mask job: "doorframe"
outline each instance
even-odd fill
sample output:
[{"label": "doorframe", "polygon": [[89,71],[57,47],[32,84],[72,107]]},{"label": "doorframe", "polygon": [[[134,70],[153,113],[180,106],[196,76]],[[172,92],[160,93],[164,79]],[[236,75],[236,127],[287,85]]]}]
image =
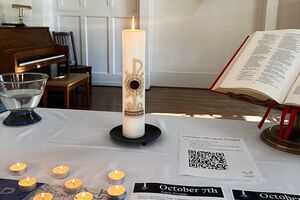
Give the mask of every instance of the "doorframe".
[{"label": "doorframe", "polygon": [[150,89],[151,85],[151,80],[152,60],[152,48],[153,42],[152,44],[153,38],[153,26],[152,22],[153,18],[153,0],[139,0],[138,5],[139,3],[139,17],[140,29],[144,30],[146,33],[146,49],[145,78],[145,89]]}]

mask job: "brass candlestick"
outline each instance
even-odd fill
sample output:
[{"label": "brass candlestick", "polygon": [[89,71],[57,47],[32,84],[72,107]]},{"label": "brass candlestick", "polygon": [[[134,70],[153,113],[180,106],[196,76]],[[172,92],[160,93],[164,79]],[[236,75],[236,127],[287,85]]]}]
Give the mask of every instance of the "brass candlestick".
[{"label": "brass candlestick", "polygon": [[[283,151],[300,155],[300,113],[297,113],[296,119],[295,120],[293,124],[293,127],[289,136],[287,140],[283,139],[282,137],[279,143],[279,137],[280,125],[275,125],[264,129],[260,136],[263,141],[267,144],[272,147]],[[265,106],[269,106],[272,102],[271,100],[261,101],[249,96],[240,94],[228,93],[229,97],[236,99],[243,100],[258,105]],[[283,105],[279,105],[274,108],[279,110],[283,110]],[[284,128],[283,133],[287,127],[288,126],[284,126]]]},{"label": "brass candlestick", "polygon": [[30,5],[16,4],[12,4],[12,8],[18,9],[19,11],[19,24],[24,24],[24,9],[29,10],[33,9],[32,8]]},{"label": "brass candlestick", "polygon": [[[294,123],[290,134],[288,139],[286,140],[282,138],[281,139],[280,143],[278,143],[280,126],[278,125],[273,126],[265,129],[261,134],[261,139],[267,144],[277,149],[291,153],[298,154],[300,154],[300,131],[299,133],[300,127],[300,114],[298,113]],[[285,125],[284,129],[284,131],[286,127]]]}]

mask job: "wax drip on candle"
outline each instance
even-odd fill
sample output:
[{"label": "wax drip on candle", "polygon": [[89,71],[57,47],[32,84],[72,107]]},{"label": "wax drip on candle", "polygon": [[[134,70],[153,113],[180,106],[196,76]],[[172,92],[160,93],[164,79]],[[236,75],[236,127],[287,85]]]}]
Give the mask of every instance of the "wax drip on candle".
[{"label": "wax drip on candle", "polygon": [[132,18],[132,30],[135,30],[135,20],[133,15]]}]

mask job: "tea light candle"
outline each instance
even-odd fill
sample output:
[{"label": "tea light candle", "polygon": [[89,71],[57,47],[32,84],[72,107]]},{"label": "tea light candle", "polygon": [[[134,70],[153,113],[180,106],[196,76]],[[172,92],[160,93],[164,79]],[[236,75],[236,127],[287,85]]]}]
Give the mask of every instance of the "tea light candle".
[{"label": "tea light candle", "polygon": [[58,179],[62,179],[68,176],[69,172],[69,167],[64,165],[63,165],[53,168],[52,173],[53,176]]},{"label": "tea light candle", "polygon": [[36,195],[35,195],[33,199],[34,200],[52,200],[53,199],[53,195],[50,193],[40,193]]},{"label": "tea light candle", "polygon": [[74,200],[92,200],[93,198],[93,194],[89,192],[80,192],[82,193],[78,193],[74,198]]},{"label": "tea light candle", "polygon": [[82,187],[82,181],[79,179],[71,179],[67,181],[66,181],[64,185],[65,191],[68,193],[75,193],[79,191]]},{"label": "tea light candle", "polygon": [[111,200],[121,200],[125,199],[126,191],[124,186],[120,185],[114,185],[110,187],[109,187],[107,191],[108,194]]},{"label": "tea light candle", "polygon": [[115,171],[111,171],[108,175],[109,183],[116,185],[119,185],[123,183],[125,179],[125,173],[123,171],[117,170],[113,170]]},{"label": "tea light candle", "polygon": [[18,182],[19,187],[21,191],[31,191],[35,189],[36,188],[36,184],[37,182],[36,178],[32,177],[28,177],[25,179],[23,179]]},{"label": "tea light candle", "polygon": [[18,162],[14,164],[9,167],[9,170],[12,175],[16,176],[20,176],[24,174],[26,172],[27,168],[27,164],[25,163]]}]

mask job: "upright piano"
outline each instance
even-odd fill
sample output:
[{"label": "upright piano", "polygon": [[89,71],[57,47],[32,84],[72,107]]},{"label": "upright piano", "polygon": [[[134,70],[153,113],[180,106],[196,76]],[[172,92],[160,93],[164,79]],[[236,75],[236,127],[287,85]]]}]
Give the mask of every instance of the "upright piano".
[{"label": "upright piano", "polygon": [[69,60],[68,47],[54,44],[48,27],[0,27],[0,73],[21,72],[29,71],[33,71],[36,69],[50,66],[51,64],[60,63],[64,63],[68,68],[69,64]]}]

